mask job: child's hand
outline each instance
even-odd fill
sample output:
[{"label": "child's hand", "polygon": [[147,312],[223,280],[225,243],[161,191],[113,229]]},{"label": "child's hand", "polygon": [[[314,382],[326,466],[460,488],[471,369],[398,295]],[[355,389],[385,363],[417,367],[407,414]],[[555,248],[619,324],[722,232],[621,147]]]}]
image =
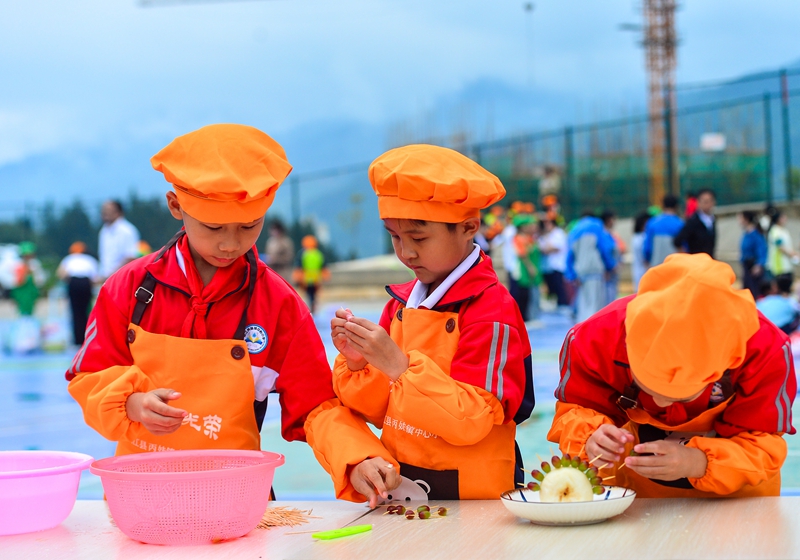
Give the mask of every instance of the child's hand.
[{"label": "child's hand", "polygon": [[334,345],[339,352],[346,358],[348,367],[352,371],[357,371],[364,368],[368,363],[361,354],[348,341],[345,328],[346,322],[354,317],[352,313],[349,309],[339,309],[331,321],[331,337]]},{"label": "child's hand", "polygon": [[362,318],[352,317],[344,325],[348,342],[362,355],[367,362],[382,371],[393,380],[397,380],[408,368],[409,362],[407,356],[391,338],[387,332],[381,326]]},{"label": "child's hand", "polygon": [[388,492],[399,486],[401,478],[398,472],[390,462],[380,457],[370,459],[366,459],[354,467],[350,474],[350,481],[356,491],[368,497],[370,508],[375,508],[378,504],[378,497],[388,499]]},{"label": "child's hand", "polygon": [[636,445],[633,450],[638,454],[651,453],[655,454],[650,456],[634,456],[625,458],[625,465],[630,468],[638,474],[647,478],[667,481],[671,481],[683,478],[700,478],[704,476],[708,465],[708,461],[705,453],[698,449],[686,446],[674,441],[659,440]]},{"label": "child's hand", "polygon": [[620,454],[624,452],[624,447],[626,443],[635,441],[633,435],[626,430],[622,429],[610,424],[603,424],[590,436],[586,443],[586,453],[591,460],[598,456],[607,463],[613,463],[618,462],[620,458]]},{"label": "child's hand", "polygon": [[126,401],[126,412],[129,419],[134,422],[139,422],[149,431],[155,435],[166,435],[174,432],[181,426],[183,418],[187,416],[187,412],[168,405],[166,402],[180,398],[181,394],[170,389],[161,388],[146,393],[138,392],[131,394]]}]

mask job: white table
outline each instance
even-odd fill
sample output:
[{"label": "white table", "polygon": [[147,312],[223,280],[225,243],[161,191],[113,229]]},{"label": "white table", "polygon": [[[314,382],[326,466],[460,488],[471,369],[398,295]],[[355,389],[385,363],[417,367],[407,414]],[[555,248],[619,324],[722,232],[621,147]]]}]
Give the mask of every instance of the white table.
[{"label": "white table", "polygon": [[[215,545],[188,547],[169,547],[146,545],[128,539],[109,522],[106,506],[102,501],[79,501],[70,517],[58,528],[38,533],[0,538],[0,559],[74,558],[167,559],[188,558],[199,560],[207,558],[318,559],[365,560],[375,558],[451,558],[455,560],[509,558],[559,559],[630,558],[800,558],[800,498],[782,497],[729,500],[637,499],[623,515],[601,524],[575,527],[542,527],[514,517],[497,501],[430,502],[450,508],[448,517],[441,519],[411,520],[377,511],[357,520],[366,510],[365,506],[340,502],[274,502],[278,505],[310,509],[323,518],[298,527],[254,531],[240,539]],[[285,535],[289,532],[338,528],[355,520],[355,524],[374,524],[371,532],[330,541],[315,541],[310,534]]]}]

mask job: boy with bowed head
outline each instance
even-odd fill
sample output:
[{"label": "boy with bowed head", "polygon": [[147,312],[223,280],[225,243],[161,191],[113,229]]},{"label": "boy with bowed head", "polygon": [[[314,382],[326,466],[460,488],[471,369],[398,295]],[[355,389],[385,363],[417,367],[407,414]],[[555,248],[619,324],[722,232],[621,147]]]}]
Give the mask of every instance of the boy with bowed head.
[{"label": "boy with bowed head", "polygon": [[[117,455],[151,451],[217,448],[251,450],[261,449],[260,432],[270,391],[280,394],[283,437],[288,441],[308,439],[313,447],[312,432],[348,441],[351,454],[339,453],[343,464],[332,463],[325,467],[344,471],[354,455],[353,465],[383,450],[357,422],[352,412],[337,402],[323,346],[306,305],[285,281],[258,259],[255,244],[276,191],[292,169],[280,144],[253,127],[230,124],[210,125],[177,138],[150,160],[174,188],[166,196],[170,212],[184,226],[162,250],[131,262],[110,277],[101,290],[89,320],[86,339],[66,374],[71,394],[83,408],[86,422],[109,440],[117,441]],[[352,500],[362,496],[341,495]]]},{"label": "boy with bowed head", "polygon": [[[421,483],[429,499],[494,499],[521,479],[521,460],[515,444],[516,425],[529,417],[534,405],[529,338],[517,307],[506,289],[498,281],[490,260],[472,240],[480,227],[480,211],[501,199],[506,192],[498,179],[470,159],[452,150],[428,145],[412,145],[391,150],[373,161],[368,176],[378,199],[379,212],[399,259],[417,278],[405,284],[386,287],[390,298],[377,325],[342,308],[331,322],[331,337],[340,354],[334,365],[334,388],[342,403],[382,430],[380,443],[407,484]],[[367,485],[365,476],[354,468],[349,480],[334,480],[336,485],[353,484],[363,493],[376,493]],[[331,457],[336,453],[331,445],[315,449]]]},{"label": "boy with bowed head", "polygon": [[796,393],[794,366],[788,337],[757,311],[750,291],[733,289],[735,275],[731,267],[704,254],[675,254],[643,275],[638,294],[618,300],[569,332],[561,352],[561,382],[556,391],[556,414],[547,439],[558,443],[562,451],[593,461],[614,484],[635,489],[640,497],[714,497],[777,496],[780,492],[780,470],[788,453],[783,434],[795,434],[790,410]]}]

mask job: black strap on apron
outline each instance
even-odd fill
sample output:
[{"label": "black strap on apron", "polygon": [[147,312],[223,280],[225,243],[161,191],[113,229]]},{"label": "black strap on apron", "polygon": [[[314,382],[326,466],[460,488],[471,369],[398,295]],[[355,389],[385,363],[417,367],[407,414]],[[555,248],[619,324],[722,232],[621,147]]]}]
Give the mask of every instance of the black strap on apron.
[{"label": "black strap on apron", "polygon": [[617,406],[623,411],[626,411],[630,409],[634,409],[638,407],[638,397],[640,390],[635,383],[632,383],[625,387],[622,394],[620,395],[616,401]]}]

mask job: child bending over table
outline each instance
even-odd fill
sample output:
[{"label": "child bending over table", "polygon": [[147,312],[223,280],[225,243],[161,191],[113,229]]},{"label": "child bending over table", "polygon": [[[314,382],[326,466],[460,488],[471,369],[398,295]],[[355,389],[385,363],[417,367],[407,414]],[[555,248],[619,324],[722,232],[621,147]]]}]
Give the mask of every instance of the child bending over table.
[{"label": "child bending over table", "polygon": [[556,391],[556,414],[548,437],[566,453],[577,454],[601,467],[601,477],[609,484],[633,488],[640,497],[704,497],[777,496],[780,492],[780,470],[788,453],[783,434],[794,434],[791,410],[797,387],[791,349],[787,336],[758,312],[749,290],[733,290],[734,270],[704,254],[668,256],[664,263],[651,269],[642,277],[637,295],[618,300],[568,332],[560,355],[561,381]]}]

